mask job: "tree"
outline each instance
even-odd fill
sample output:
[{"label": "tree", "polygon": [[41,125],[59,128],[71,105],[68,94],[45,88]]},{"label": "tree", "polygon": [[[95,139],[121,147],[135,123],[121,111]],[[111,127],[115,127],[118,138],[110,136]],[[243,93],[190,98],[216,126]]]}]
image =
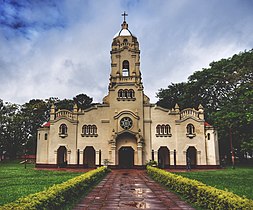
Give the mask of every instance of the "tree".
[{"label": "tree", "polygon": [[177,102],[180,105],[184,105],[185,103],[184,99],[188,98],[184,96],[187,94],[187,83],[183,83],[173,84],[169,85],[167,89],[160,89],[158,93],[157,94],[158,99],[159,97],[159,101],[156,103],[160,106],[165,107],[163,108],[168,108],[170,109],[174,107]]},{"label": "tree", "polygon": [[205,108],[205,119],[216,127],[218,128],[220,139],[220,148],[222,154],[230,154],[229,143],[229,131],[231,128],[234,141],[234,147],[238,152],[238,156],[242,156],[239,152],[253,151],[253,132],[253,81],[253,50],[241,53],[230,58],[211,63],[209,68],[203,69],[192,74],[186,83],[171,84],[167,89],[160,89],[157,95],[159,100],[156,104],[168,108],[173,108],[175,103],[179,103],[181,108],[190,107],[196,107],[201,103]]},{"label": "tree", "polygon": [[0,137],[1,149],[2,151],[6,151],[6,155],[8,155],[11,159],[15,158],[17,154],[20,150],[22,146],[22,139],[24,135],[23,130],[24,126],[23,125],[20,109],[20,105],[8,103],[5,103],[1,102],[1,129],[0,127],[1,135],[1,139]]},{"label": "tree", "polygon": [[23,144],[26,144],[27,149],[31,154],[35,154],[37,142],[36,143],[37,137],[37,130],[43,123],[48,121],[49,119],[49,113],[50,107],[49,109],[50,104],[42,100],[38,99],[33,99],[23,105],[22,104],[21,113],[22,111],[21,116],[24,123],[24,135]]},{"label": "tree", "polygon": [[57,110],[61,109],[72,110],[73,110],[74,102],[73,100],[69,99],[64,99],[62,100],[58,100],[54,102],[55,105]]},{"label": "tree", "polygon": [[79,110],[80,109],[85,109],[91,107],[91,105],[92,101],[94,100],[85,94],[80,94],[76,96],[73,99],[73,100],[77,105]]},{"label": "tree", "polygon": [[74,100],[75,100],[79,108],[84,109],[90,107],[93,99],[85,94],[80,94],[72,99],[65,99],[61,100],[58,98],[52,97],[48,99],[44,100],[38,99],[33,99],[26,103],[22,105],[14,104],[6,102],[0,99],[0,156],[4,150],[6,151],[6,155],[12,158],[16,158],[16,156],[24,153],[24,144],[29,154],[36,154],[37,138],[37,129],[44,123],[49,121],[50,115],[50,108],[52,104],[56,104],[56,109],[64,109],[73,110]]}]

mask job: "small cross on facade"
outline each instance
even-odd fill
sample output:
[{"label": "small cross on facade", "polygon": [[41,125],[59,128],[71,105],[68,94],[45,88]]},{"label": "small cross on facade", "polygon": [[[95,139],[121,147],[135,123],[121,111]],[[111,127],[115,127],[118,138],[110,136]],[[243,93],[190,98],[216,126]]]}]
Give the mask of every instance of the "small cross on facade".
[{"label": "small cross on facade", "polygon": [[124,11],[125,12],[121,15],[124,16],[124,23],[127,15],[128,17],[128,14]]}]

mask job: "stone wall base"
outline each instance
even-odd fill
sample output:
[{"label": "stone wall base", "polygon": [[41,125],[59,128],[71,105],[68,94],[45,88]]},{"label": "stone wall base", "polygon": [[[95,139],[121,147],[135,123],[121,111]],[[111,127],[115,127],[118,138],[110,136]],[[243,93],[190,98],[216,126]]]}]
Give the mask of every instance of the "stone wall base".
[{"label": "stone wall base", "polygon": [[[193,166],[190,168],[195,169],[217,169],[221,168],[220,165],[196,165],[198,166]],[[62,168],[55,164],[36,164],[35,167],[38,168]],[[167,165],[163,168],[166,169],[186,169],[186,166],[184,165],[175,165],[177,166],[171,165]],[[69,164],[64,168],[90,168],[88,167],[84,167],[84,165],[79,164]],[[144,169],[147,167],[144,165],[135,165],[130,169]],[[108,168],[113,169],[124,169],[126,168],[122,168],[117,165],[108,165]],[[100,166],[98,165],[94,166],[96,167],[89,167],[91,168],[95,168]]]}]

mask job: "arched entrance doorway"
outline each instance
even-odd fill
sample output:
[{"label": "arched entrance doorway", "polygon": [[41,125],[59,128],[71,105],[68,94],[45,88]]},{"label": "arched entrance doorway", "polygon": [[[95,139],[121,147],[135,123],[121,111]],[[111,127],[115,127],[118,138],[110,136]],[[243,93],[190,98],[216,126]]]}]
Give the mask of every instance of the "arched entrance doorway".
[{"label": "arched entrance doorway", "polygon": [[197,151],[195,147],[191,146],[187,149],[186,156],[186,161],[188,156],[190,158],[191,168],[195,168],[197,164]]},{"label": "arched entrance doorway", "polygon": [[136,136],[132,133],[128,132],[124,132],[124,133],[119,134],[116,139],[116,149],[117,153],[116,154],[115,160],[116,166],[117,164],[119,168],[132,168],[136,165],[138,165],[137,146],[137,141]]},{"label": "arched entrance doorway", "polygon": [[91,146],[87,146],[84,150],[83,155],[84,153],[83,157],[83,161],[84,167],[88,167],[90,168],[95,167],[95,149]]},{"label": "arched entrance doorway", "polygon": [[121,147],[119,150],[119,167],[122,168],[133,168],[134,164],[134,149],[132,147],[128,146],[126,147]]},{"label": "arched entrance doorway", "polygon": [[67,165],[67,150],[65,146],[60,146],[57,151],[57,163],[58,167],[66,167]]},{"label": "arched entrance doorway", "polygon": [[161,168],[169,168],[170,164],[170,153],[168,148],[164,146],[163,146],[159,148],[158,153],[158,166]]}]

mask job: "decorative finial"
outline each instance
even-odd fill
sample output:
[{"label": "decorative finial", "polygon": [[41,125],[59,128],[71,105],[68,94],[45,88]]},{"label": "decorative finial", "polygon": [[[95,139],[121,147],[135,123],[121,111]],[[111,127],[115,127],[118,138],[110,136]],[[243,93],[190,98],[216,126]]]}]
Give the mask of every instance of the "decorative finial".
[{"label": "decorative finial", "polygon": [[51,112],[55,112],[55,107],[54,103],[52,103],[51,108]]},{"label": "decorative finial", "polygon": [[179,112],[180,110],[180,108],[178,104],[176,103],[174,108],[176,112]]},{"label": "decorative finial", "polygon": [[73,109],[74,112],[78,112],[78,108],[77,103],[75,103]]},{"label": "decorative finial", "polygon": [[128,16],[128,14],[124,11],[125,12],[121,15],[124,16],[124,22],[126,22],[126,16]]},{"label": "decorative finial", "polygon": [[205,108],[201,105],[203,104],[199,104],[198,108],[199,110],[203,110]]}]

